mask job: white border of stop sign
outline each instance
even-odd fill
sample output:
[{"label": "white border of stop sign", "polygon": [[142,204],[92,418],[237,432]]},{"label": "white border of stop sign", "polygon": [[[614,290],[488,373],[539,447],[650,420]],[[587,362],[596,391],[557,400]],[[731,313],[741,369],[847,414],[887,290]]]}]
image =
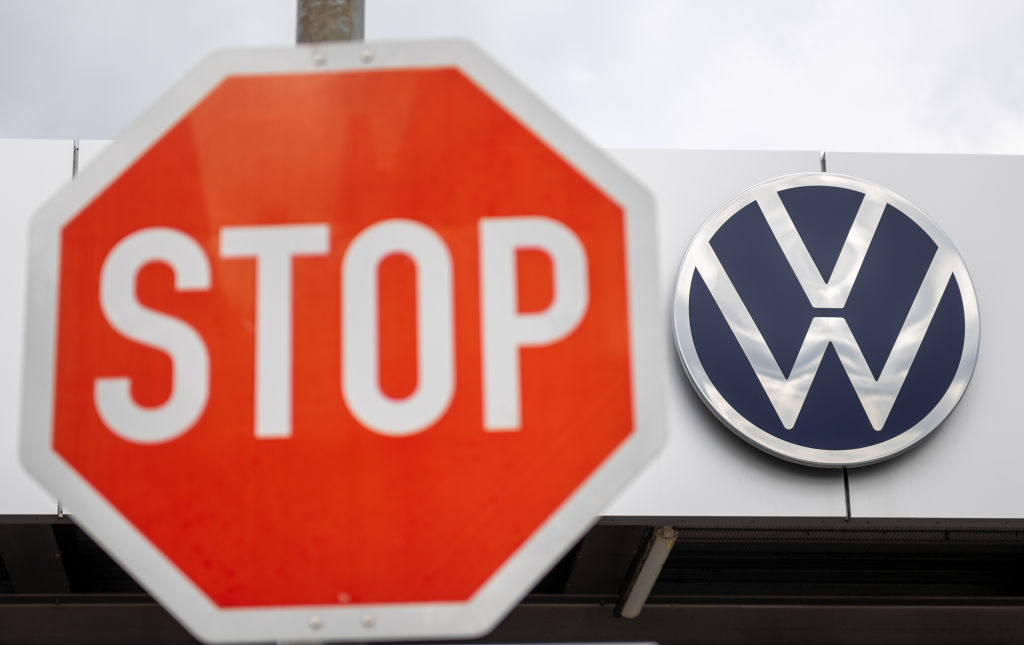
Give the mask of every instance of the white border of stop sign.
[{"label": "white border of stop sign", "polygon": [[[74,519],[196,636],[208,641],[313,640],[348,639],[362,640],[472,637],[489,631],[591,526],[604,507],[659,450],[664,434],[664,407],[661,362],[673,349],[658,289],[654,211],[647,191],[475,47],[463,42],[446,41],[429,43],[353,44],[227,52],[212,56],[193,70],[69,186],[55,196],[34,218],[31,225],[21,452],[26,468],[69,507]],[[628,291],[633,432],[491,576],[468,601],[365,605],[224,609],[217,606],[53,449],[53,415],[61,229],[227,75],[332,73],[350,70],[438,68],[455,66],[623,208]],[[438,392],[427,392],[418,414],[390,417],[392,411],[373,405],[373,393],[345,393],[348,405],[376,419],[382,431],[400,435],[419,431],[445,402],[444,379]],[[485,395],[497,401],[485,422],[488,431],[500,431],[516,424],[516,411],[498,403],[512,396],[506,382],[516,374],[500,358],[511,350],[499,341],[487,354],[493,365],[484,367]],[[260,236],[236,229],[221,239],[221,255],[249,256],[271,264],[276,247],[263,247]],[[291,430],[274,422],[287,416],[287,399],[269,400],[256,398],[257,433],[278,436]],[[120,415],[130,436],[132,408],[119,399],[117,381],[104,387],[113,415]],[[189,400],[168,415],[168,433],[188,428]],[[484,305],[497,324],[517,325],[498,299]],[[573,245],[555,234],[552,244],[560,246],[568,272],[575,265]],[[295,242],[301,252],[318,252],[317,231]],[[279,335],[267,340],[269,356],[289,350]],[[582,297],[578,295],[566,297],[567,329]],[[427,237],[418,242],[428,263],[439,253]],[[491,235],[495,250],[510,237]],[[281,393],[280,383],[268,383],[265,391]],[[111,289],[124,288],[112,270]],[[199,360],[184,349],[181,360]],[[368,242],[370,258],[381,251]],[[490,274],[500,277],[508,272],[496,267]],[[117,258],[131,265],[132,254]],[[529,342],[527,324],[521,344]],[[267,379],[280,371],[267,368]],[[407,418],[420,419],[411,425],[401,420]]]}]

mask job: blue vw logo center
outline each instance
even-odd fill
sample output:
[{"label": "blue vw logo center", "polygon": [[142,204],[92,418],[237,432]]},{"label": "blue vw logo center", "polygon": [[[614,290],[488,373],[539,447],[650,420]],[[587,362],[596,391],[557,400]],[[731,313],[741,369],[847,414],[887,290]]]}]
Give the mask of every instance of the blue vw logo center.
[{"label": "blue vw logo center", "polygon": [[734,198],[707,221],[693,239],[682,261],[674,293],[673,321],[678,349],[691,383],[707,405],[731,429],[747,441],[782,458],[807,465],[833,467],[868,465],[894,456],[912,447],[938,426],[960,400],[974,371],[979,345],[979,312],[973,285],[959,252],[938,225],[910,202],[882,186],[851,177],[827,173],[803,173],[765,181]]}]

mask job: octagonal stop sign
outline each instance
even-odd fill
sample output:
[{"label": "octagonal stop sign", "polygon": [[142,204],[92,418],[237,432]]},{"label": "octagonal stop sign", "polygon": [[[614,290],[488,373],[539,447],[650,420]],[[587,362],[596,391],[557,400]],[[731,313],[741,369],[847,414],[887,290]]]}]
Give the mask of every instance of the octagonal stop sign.
[{"label": "octagonal stop sign", "polygon": [[465,636],[488,630],[571,545],[660,444],[660,381],[656,375],[664,334],[656,301],[653,214],[644,191],[474,48],[458,43],[378,46],[348,45],[221,54],[200,65],[35,218],[32,231],[22,456],[31,471],[69,506],[76,520],[197,635],[205,639],[390,638]]}]

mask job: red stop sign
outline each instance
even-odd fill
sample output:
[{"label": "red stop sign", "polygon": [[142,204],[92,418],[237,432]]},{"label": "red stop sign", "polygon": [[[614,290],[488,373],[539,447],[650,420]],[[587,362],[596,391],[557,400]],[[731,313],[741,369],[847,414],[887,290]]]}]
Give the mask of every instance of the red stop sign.
[{"label": "red stop sign", "polygon": [[37,219],[33,230],[23,455],[30,469],[68,504],[77,519],[196,633],[208,639],[329,637],[384,638],[469,635],[489,628],[571,544],[658,445],[658,383],[650,366],[663,336],[654,299],[653,221],[642,190],[466,44],[244,52],[215,58],[198,68]]}]

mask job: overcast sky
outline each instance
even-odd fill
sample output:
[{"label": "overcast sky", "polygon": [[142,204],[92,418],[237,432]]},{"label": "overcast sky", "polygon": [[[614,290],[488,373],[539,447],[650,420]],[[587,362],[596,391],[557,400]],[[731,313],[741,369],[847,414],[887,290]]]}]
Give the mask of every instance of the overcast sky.
[{"label": "overcast sky", "polygon": [[[615,147],[668,147],[1024,153],[1024,3],[1009,1],[878,1],[486,0],[367,0],[367,39],[461,36],[476,41],[600,145]],[[212,49],[235,45],[288,45],[294,38],[295,0],[0,0],[0,137],[112,138],[181,74]]]}]

